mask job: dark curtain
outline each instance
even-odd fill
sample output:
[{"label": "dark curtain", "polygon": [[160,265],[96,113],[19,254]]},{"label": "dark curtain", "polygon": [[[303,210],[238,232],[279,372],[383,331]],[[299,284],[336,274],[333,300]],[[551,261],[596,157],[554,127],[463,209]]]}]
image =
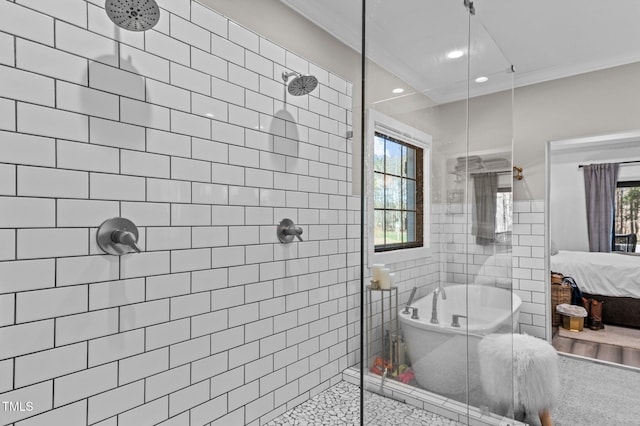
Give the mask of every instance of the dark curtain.
[{"label": "dark curtain", "polygon": [[480,245],[486,245],[494,243],[496,236],[495,232],[496,226],[496,208],[498,185],[498,174],[493,171],[488,173],[478,173],[473,175],[474,195],[474,203],[472,211],[472,233],[476,238],[476,243]]},{"label": "dark curtain", "polygon": [[618,163],[604,163],[588,165],[583,167],[584,174],[589,248],[591,252],[612,252],[612,237],[615,201],[615,194],[617,185],[618,169]]}]

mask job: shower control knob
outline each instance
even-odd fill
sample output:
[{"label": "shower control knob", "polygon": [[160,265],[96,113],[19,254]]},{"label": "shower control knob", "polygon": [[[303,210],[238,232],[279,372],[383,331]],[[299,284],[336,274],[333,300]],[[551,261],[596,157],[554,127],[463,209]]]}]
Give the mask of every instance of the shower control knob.
[{"label": "shower control knob", "polygon": [[303,232],[302,228],[293,226],[284,229],[284,234],[287,235],[292,235],[298,238],[299,241],[303,241],[301,235]]},{"label": "shower control knob", "polygon": [[277,231],[277,235],[280,242],[285,244],[289,243],[293,241],[294,237],[298,238],[299,241],[303,241],[301,236],[303,232],[302,228],[298,227],[289,219],[283,219],[278,226]]},{"label": "shower control knob", "polygon": [[107,220],[100,225],[97,234],[97,242],[100,248],[107,254],[122,255],[133,252],[140,253],[141,251],[137,244],[139,236],[137,226],[129,220],[124,218],[116,217]]},{"label": "shower control knob", "polygon": [[128,231],[117,230],[112,232],[111,238],[114,243],[122,244],[131,247],[135,252],[140,253],[141,251],[137,245],[137,238],[132,232]]}]

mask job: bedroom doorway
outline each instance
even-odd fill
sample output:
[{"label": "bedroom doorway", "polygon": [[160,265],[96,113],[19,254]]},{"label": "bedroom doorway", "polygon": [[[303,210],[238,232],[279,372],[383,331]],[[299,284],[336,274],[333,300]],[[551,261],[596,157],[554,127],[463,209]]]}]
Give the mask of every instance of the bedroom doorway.
[{"label": "bedroom doorway", "polygon": [[[549,293],[552,344],[559,352],[640,369],[640,264],[640,254],[636,248],[640,217],[640,147],[640,130],[606,135],[548,142],[546,163],[547,181],[547,244],[549,256],[549,270],[572,278],[587,302],[586,308],[592,310],[580,332],[562,327],[562,317],[553,315],[556,304],[568,302],[566,289],[561,290],[566,296],[559,295],[558,287],[552,285]],[[613,214],[599,213],[592,201],[588,208],[587,197],[605,200],[607,190],[610,194],[606,205]],[[605,176],[604,167],[618,170],[610,174],[608,184],[601,186],[596,185],[590,175]],[[588,326],[590,321],[602,321],[604,328]],[[597,234],[595,222],[601,230],[609,223],[610,233],[605,230]],[[590,187],[589,196],[585,190],[586,186]],[[594,246],[599,239],[601,246]],[[600,166],[609,162],[611,166]]]}]

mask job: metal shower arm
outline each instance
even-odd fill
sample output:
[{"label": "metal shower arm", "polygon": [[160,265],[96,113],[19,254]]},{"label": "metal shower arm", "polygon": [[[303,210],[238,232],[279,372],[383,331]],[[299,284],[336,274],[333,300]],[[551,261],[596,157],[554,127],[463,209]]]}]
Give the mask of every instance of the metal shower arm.
[{"label": "metal shower arm", "polygon": [[285,83],[287,82],[290,77],[295,76],[301,76],[301,74],[294,71],[286,72],[288,71],[283,71],[282,76],[283,79]]}]

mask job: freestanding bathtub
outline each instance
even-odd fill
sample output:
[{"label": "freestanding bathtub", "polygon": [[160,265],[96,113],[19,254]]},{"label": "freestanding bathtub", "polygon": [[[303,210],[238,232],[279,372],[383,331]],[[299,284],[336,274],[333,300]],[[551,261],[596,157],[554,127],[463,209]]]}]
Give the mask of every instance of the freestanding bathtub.
[{"label": "freestanding bathtub", "polygon": [[[433,292],[411,304],[418,309],[419,319],[411,319],[411,314],[399,314],[401,327],[404,335],[410,361],[418,384],[428,390],[467,403],[467,390],[472,391],[479,386],[479,366],[477,345],[483,336],[493,333],[512,333],[516,329],[521,302],[520,297],[507,290],[491,286],[490,285],[455,285],[444,287],[447,298],[443,300],[442,295],[438,295],[437,310],[438,324],[431,324]],[[454,314],[465,315],[469,318],[459,318],[460,328],[452,327],[452,318]]]}]

